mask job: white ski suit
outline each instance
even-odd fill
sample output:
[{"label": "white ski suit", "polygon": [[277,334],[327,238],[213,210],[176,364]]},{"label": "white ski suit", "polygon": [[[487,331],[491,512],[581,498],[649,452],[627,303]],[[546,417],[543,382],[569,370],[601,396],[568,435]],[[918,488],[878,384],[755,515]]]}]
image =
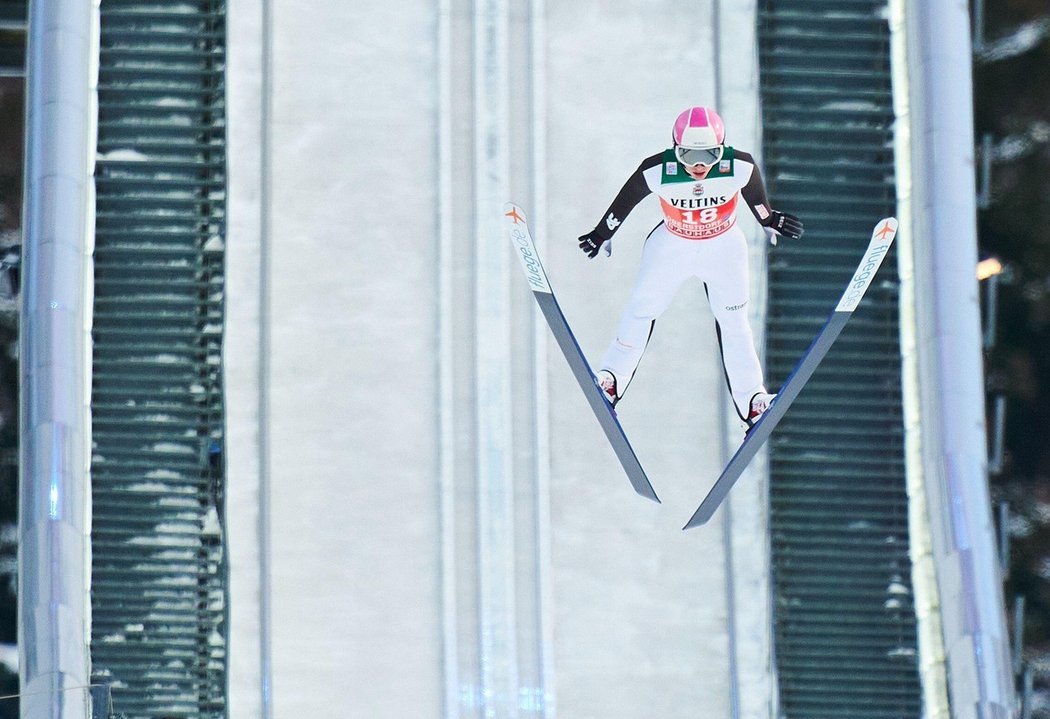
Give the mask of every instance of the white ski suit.
[{"label": "white ski suit", "polygon": [[704,284],[715,320],[727,383],[738,414],[746,421],[752,396],[765,391],[763,375],[748,318],[749,287],[748,246],[743,232],[736,226],[737,207],[741,197],[761,225],[768,225],[772,213],[758,166],[749,154],[726,146],[722,158],[701,181],[692,178],[670,149],[645,159],[627,181],[594,231],[604,239],[611,238],[619,224],[643,198],[652,193],[658,195],[665,218],[647,237],[635,286],[616,333],[600,365],[616,376],[618,393],[621,397],[635,373],[657,319],[664,312],[685,280],[697,276]]}]

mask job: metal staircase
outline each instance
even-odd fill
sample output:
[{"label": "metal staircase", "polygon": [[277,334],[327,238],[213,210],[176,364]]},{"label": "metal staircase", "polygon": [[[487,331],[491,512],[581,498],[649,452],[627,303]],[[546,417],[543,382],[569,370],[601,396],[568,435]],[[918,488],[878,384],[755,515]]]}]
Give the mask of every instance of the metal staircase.
[{"label": "metal staircase", "polygon": [[[900,719],[921,715],[909,549],[907,497],[905,487],[895,254],[888,259],[861,307],[780,426],[771,443],[771,525],[775,607],[775,642],[782,715],[790,719],[827,718]],[[771,386],[782,383],[832,310],[863,251],[875,222],[895,211],[893,121],[888,16],[886,0],[762,0],[758,9],[765,174],[774,206],[803,217],[807,232],[800,242],[782,242],[770,254],[767,361]]]},{"label": "metal staircase", "polygon": [[92,399],[93,440],[92,619],[91,655],[94,679],[112,682],[114,711],[128,717],[225,717],[227,607],[224,526],[224,424],[221,353],[223,330],[225,171],[224,82],[225,9],[222,0],[175,3],[141,0],[102,0],[101,11],[93,372]]}]

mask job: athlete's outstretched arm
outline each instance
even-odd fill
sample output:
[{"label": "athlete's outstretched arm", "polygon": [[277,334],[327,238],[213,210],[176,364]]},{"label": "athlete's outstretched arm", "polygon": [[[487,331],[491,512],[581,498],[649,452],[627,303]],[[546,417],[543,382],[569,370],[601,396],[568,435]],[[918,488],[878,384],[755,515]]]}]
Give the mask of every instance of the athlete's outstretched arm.
[{"label": "athlete's outstretched arm", "polygon": [[644,176],[644,171],[660,164],[663,153],[659,153],[645,159],[625,183],[594,229],[605,240],[610,239],[619,225],[629,214],[651,191]]},{"label": "athlete's outstretched arm", "polygon": [[772,212],[763,179],[757,163],[750,154],[736,149],[735,155],[736,159],[745,161],[751,164],[753,168],[748,182],[741,190],[741,194],[751,212],[762,226],[769,226]]},{"label": "athlete's outstretched arm", "polygon": [[579,237],[579,247],[589,258],[594,258],[603,244],[611,239],[617,228],[638,203],[652,192],[644,176],[646,170],[660,164],[663,152],[645,159],[625,183],[603,216],[592,231]]},{"label": "athlete's outstretched arm", "polygon": [[[745,152],[737,151],[736,158],[750,163],[753,167],[751,175],[747,183],[741,190],[741,194],[755,218],[761,225],[777,235],[783,235],[793,239],[799,239],[805,231],[799,217],[772,209],[768,199],[764,183],[758,166],[751,155]],[[775,236],[771,236],[771,240],[775,245]]]}]

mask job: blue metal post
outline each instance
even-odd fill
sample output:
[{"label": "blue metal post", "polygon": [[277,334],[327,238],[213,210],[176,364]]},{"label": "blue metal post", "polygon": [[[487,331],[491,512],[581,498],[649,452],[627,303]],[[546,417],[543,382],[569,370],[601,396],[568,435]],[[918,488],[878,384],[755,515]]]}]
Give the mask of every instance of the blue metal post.
[{"label": "blue metal post", "polygon": [[90,285],[88,265],[93,209],[92,157],[94,118],[93,88],[97,74],[97,4],[80,0],[35,0],[30,5],[27,62],[26,139],[21,359],[21,434],[19,596],[21,719],[84,719],[89,713],[89,617],[88,544],[89,540],[88,465],[89,448],[88,377],[90,366],[88,328]]}]

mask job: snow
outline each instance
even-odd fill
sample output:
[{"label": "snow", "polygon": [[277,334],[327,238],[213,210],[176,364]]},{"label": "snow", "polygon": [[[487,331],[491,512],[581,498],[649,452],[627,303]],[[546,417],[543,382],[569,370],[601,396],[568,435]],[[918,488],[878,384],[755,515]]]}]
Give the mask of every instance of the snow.
[{"label": "snow", "polygon": [[210,507],[205,517],[202,532],[203,534],[216,536],[221,534],[221,525],[218,516],[217,511],[215,507]]},{"label": "snow", "polygon": [[845,101],[834,101],[825,103],[820,106],[820,110],[839,111],[855,111],[859,112],[868,111],[876,111],[881,108],[874,102],[859,100],[847,100]]},{"label": "snow", "polygon": [[198,104],[194,101],[176,97],[163,97],[165,98],[160,98],[152,103],[153,105],[161,107],[195,108]]},{"label": "snow", "polygon": [[180,480],[184,478],[184,474],[182,473],[166,469],[155,469],[146,473],[146,477],[152,479],[173,479]]},{"label": "snow", "polygon": [[[178,190],[166,190],[162,192],[158,192],[154,190],[146,190],[146,191],[126,193],[125,197],[133,197],[147,199],[173,199],[192,200],[197,199],[196,193],[192,191]],[[131,175],[125,175],[125,177],[134,177]]]},{"label": "snow", "polygon": [[[265,279],[270,312],[233,328],[269,320],[274,342],[266,387],[257,371],[233,372],[230,429],[248,437],[266,419],[269,444],[243,451],[271,462],[272,545],[264,547],[273,572],[272,656],[276,693],[289,715],[338,715],[383,705],[388,716],[434,716],[447,691],[480,708],[483,689],[473,682],[475,633],[491,628],[479,612],[475,544],[455,532],[474,531],[477,505],[470,492],[454,492],[455,552],[451,568],[443,566],[434,477],[437,412],[448,408],[459,418],[470,402],[457,396],[438,407],[432,371],[418,371],[418,358],[435,354],[433,216],[472,209],[472,188],[454,189],[454,207],[437,206],[440,175],[430,167],[406,180],[419,205],[397,221],[354,176],[356,167],[393,168],[389,180],[401,183],[402,166],[388,161],[390,142],[433,144],[433,129],[406,121],[419,99],[404,100],[403,90],[435,95],[432,47],[421,47],[410,21],[386,24],[383,4],[349,9],[336,3],[324,13],[289,13],[274,61],[280,91],[272,131],[273,266],[280,270]],[[631,494],[562,361],[538,363],[550,402],[552,471],[549,546],[533,546],[534,517],[515,524],[516,567],[537,566],[536,557],[552,558],[544,574],[554,601],[538,608],[539,592],[527,570],[514,577],[522,604],[508,619],[520,622],[522,667],[547,666],[535,648],[543,642],[554,660],[551,678],[560,695],[546,695],[524,671],[506,706],[512,715],[538,709],[567,717],[680,716],[683,707],[729,716],[729,655],[741,657],[741,716],[764,716],[746,707],[767,702],[768,669],[765,573],[744,574],[741,558],[764,554],[766,534],[732,537],[750,507],[735,504],[733,530],[717,525],[685,535],[678,526],[695,507],[697,486],[720,463],[724,382],[712,331],[695,317],[707,311],[698,287],[673,306],[646,357],[631,415],[676,419],[668,429],[637,426],[638,449],[647,450],[666,505],[648,506]],[[666,141],[666,121],[695,97],[713,97],[716,72],[695,74],[684,84],[680,67],[710,60],[711,15],[681,3],[664,3],[659,20],[648,5],[620,4],[609,14],[597,3],[548,3],[537,81],[550,109],[535,131],[552,130],[539,181],[550,184],[547,227],[574,227],[605,207],[649,140]],[[247,503],[230,503],[231,547],[241,546],[231,577],[233,644],[245,649],[231,668],[231,703],[251,704],[260,692],[249,667],[258,638],[256,552],[258,473],[247,463],[231,465],[230,492],[243,492]],[[610,287],[630,287],[652,203],[630,218],[621,258],[582,270],[575,245],[552,247],[549,270],[562,269],[564,300],[584,317],[581,341],[595,353],[609,341],[623,300],[611,297]],[[231,197],[245,203],[259,174],[258,146],[231,157]],[[379,75],[362,62],[338,62],[346,52],[367,56],[376,27],[403,53]],[[231,271],[259,272],[249,253],[259,236],[231,223]],[[240,104],[231,98],[231,143],[242,143],[258,124],[258,97]],[[255,273],[230,290],[232,311],[250,314],[260,293]],[[231,370],[252,369],[260,347],[256,334],[230,346]],[[445,685],[441,640],[464,641],[469,657],[449,668],[462,681]],[[469,86],[474,68],[470,49],[454,42],[451,79]],[[332,86],[371,97],[368,109],[332,112]],[[474,337],[456,332],[454,370],[469,373]],[[682,408],[681,392],[657,392],[687,375],[700,400]],[[454,300],[457,330],[468,326],[474,310],[469,292]],[[473,131],[473,107],[457,102],[448,121]],[[449,578],[456,606],[443,618],[440,576]],[[396,7],[405,18],[433,15],[430,4]],[[391,238],[417,237],[424,252],[403,252]],[[514,308],[533,315],[533,300],[518,286]],[[268,416],[247,418],[262,393],[273,406]],[[612,107],[609,133],[585,132]],[[526,460],[537,446],[530,433],[514,451]],[[473,239],[470,220],[452,222],[455,236]],[[468,446],[453,457],[468,467],[481,455]],[[740,483],[738,499],[762,492],[759,482]],[[538,634],[539,613],[557,631],[551,640]],[[733,575],[740,599],[728,607],[727,577]],[[369,313],[332,311],[368,299]],[[528,358],[534,335],[523,332],[517,348]],[[530,509],[525,480],[514,508]],[[346,240],[346,217],[354,217],[360,231]],[[255,223],[260,208],[255,205],[236,219]],[[469,161],[456,161],[457,175],[473,176]],[[513,75],[529,79],[528,64],[517,63]],[[747,14],[742,4],[728,3],[723,12]],[[453,269],[470,273],[469,252]],[[305,45],[318,48],[318,57],[299,57]],[[230,79],[240,93],[248,75]],[[374,474],[394,481],[353,481]],[[529,177],[517,166],[515,183]],[[528,92],[514,101],[524,110]],[[422,449],[405,454],[406,441]]]},{"label": "snow", "polygon": [[910,591],[906,585],[899,581],[895,580],[887,588],[887,593],[894,595],[909,595]]},{"label": "snow", "polygon": [[125,149],[116,149],[106,153],[99,153],[97,159],[115,161],[132,161],[139,162],[148,161],[150,157],[134,149],[127,148]]},{"label": "snow", "polygon": [[186,575],[177,575],[158,578],[156,584],[160,586],[173,587],[194,587],[198,584],[196,578]]},{"label": "snow", "polygon": [[805,180],[807,176],[796,173],[786,172],[780,172],[776,174],[778,180],[783,180],[787,181],[794,180]]},{"label": "snow", "polygon": [[158,503],[162,506],[195,506],[197,502],[197,488],[191,484],[186,485],[168,484],[156,482],[141,482],[129,486],[126,491],[140,492],[144,493],[185,495],[186,498],[169,496],[159,499]]},{"label": "snow", "polygon": [[170,523],[163,523],[156,526],[154,530],[158,535],[167,534],[169,539],[180,541],[177,537],[173,535],[196,536],[198,517],[195,513],[181,515],[179,518],[187,521],[183,524]]},{"label": "snow", "polygon": [[0,644],[0,664],[4,665],[12,674],[17,674],[19,669],[19,658],[17,645],[13,644]]},{"label": "snow", "polygon": [[1042,18],[1022,25],[1008,35],[987,44],[977,53],[979,60],[991,62],[1002,60],[1025,53],[1039,45],[1050,33],[1050,18]]},{"label": "snow", "polygon": [[1043,525],[1050,524],[1050,503],[1044,502],[1036,502],[1034,506],[1035,507],[1036,517],[1038,522]]},{"label": "snow", "polygon": [[992,159],[996,162],[1010,162],[1028,154],[1040,146],[1050,142],[1050,124],[1045,121],[1038,120],[1033,122],[1021,132],[1001,138],[992,148]]},{"label": "snow", "polygon": [[128,486],[128,491],[141,492],[164,492],[169,490],[169,485],[161,483],[144,482]]},{"label": "snow", "polygon": [[182,115],[173,114],[164,119],[165,124],[180,126],[191,126],[193,122],[192,118]]},{"label": "snow", "polygon": [[195,450],[183,444],[180,444],[168,442],[160,442],[152,444],[150,448],[153,451],[158,452],[178,454],[195,454]]},{"label": "snow", "polygon": [[150,561],[159,561],[194,562],[196,553],[195,548],[186,546],[180,550],[172,549],[151,554]]}]

